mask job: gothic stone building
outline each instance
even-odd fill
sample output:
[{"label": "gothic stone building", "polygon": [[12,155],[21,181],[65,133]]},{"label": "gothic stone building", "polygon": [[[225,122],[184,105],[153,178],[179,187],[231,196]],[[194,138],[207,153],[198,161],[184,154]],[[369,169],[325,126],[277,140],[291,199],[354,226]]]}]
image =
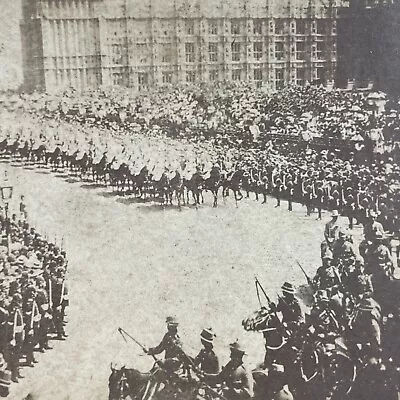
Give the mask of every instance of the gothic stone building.
[{"label": "gothic stone building", "polygon": [[152,85],[165,85],[181,82],[196,83],[228,80],[253,82],[257,86],[278,89],[288,83],[302,84],[315,81],[323,83],[334,79],[337,59],[337,7],[334,0],[24,0],[21,28],[23,39],[24,77],[27,90],[51,90],[62,87],[73,87],[79,90],[90,87],[95,89],[101,85],[121,85],[143,90]]}]

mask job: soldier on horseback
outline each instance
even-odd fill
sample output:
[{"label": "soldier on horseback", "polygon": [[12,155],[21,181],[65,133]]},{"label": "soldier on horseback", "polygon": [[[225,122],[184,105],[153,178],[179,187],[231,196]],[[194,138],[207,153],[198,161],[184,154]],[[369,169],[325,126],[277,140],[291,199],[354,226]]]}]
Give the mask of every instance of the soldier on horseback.
[{"label": "soldier on horseback", "polygon": [[165,352],[164,357],[164,361],[160,361],[159,364],[162,368],[167,370],[169,372],[173,372],[179,369],[181,365],[182,361],[182,343],[180,337],[178,333],[178,327],[179,323],[175,317],[169,316],[166,320],[167,327],[167,331],[158,346],[151,348],[147,349],[147,354],[154,356]]},{"label": "soldier on horseback", "polygon": [[297,330],[299,326],[305,322],[305,317],[304,312],[301,306],[300,302],[295,295],[295,288],[291,283],[285,282],[282,286],[282,292],[283,296],[280,296],[278,303],[276,306],[272,304],[273,310],[276,312],[282,312],[282,321],[284,325],[286,325],[289,330]]},{"label": "soldier on horseback", "polygon": [[219,361],[213,349],[213,340],[215,336],[211,328],[204,328],[201,333],[200,336],[203,347],[195,358],[194,361],[194,365],[200,369],[203,373],[210,374],[218,374],[219,370]]},{"label": "soldier on horseback", "polygon": [[210,384],[223,383],[224,387],[223,393],[225,398],[229,400],[245,400],[253,397],[253,379],[251,374],[243,359],[246,353],[241,344],[237,341],[230,344],[230,361],[224,366],[219,374],[204,374],[206,379]]}]

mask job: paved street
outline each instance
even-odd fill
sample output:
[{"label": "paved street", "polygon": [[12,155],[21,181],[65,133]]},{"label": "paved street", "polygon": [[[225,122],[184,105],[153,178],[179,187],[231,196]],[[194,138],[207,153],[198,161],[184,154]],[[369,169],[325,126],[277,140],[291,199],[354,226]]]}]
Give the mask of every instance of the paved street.
[{"label": "paved street", "polygon": [[15,187],[16,208],[20,193],[25,194],[30,220],[44,234],[60,243],[63,236],[69,260],[70,307],[68,311],[68,341],[54,343],[55,349],[37,357],[40,362],[32,369],[24,368],[23,373],[26,377],[20,384],[12,386],[10,399],[23,399],[29,394],[35,399],[47,400],[82,399],[106,399],[110,361],[145,370],[150,368],[152,360],[143,354],[135,344],[124,342],[117,332],[119,325],[148,346],[156,345],[165,332],[165,317],[170,314],[177,315],[181,323],[180,329],[186,351],[193,356],[200,348],[199,334],[202,327],[212,326],[217,335],[216,349],[223,362],[228,354],[227,344],[239,337],[243,338],[249,350],[249,361],[253,364],[263,358],[262,336],[243,332],[241,320],[259,307],[254,287],[254,275],[258,276],[268,292],[273,295],[285,280],[301,283],[306,281],[294,260],[299,260],[307,271],[313,273],[319,263],[319,244],[322,239],[324,221],[316,222],[315,217],[307,218],[301,206],[297,206],[292,214],[286,211],[286,203],[276,210],[273,198],[266,206],[252,200],[241,201],[237,210],[232,198],[217,209],[211,208],[211,198],[206,196],[206,204],[199,209],[185,208],[181,211],[174,207],[163,210],[160,206],[139,202],[129,197],[114,196],[108,189],[81,182],[69,183],[67,178],[50,174],[45,170],[13,168],[3,162],[0,166],[0,176],[4,176],[4,169],[8,170],[9,179]]}]

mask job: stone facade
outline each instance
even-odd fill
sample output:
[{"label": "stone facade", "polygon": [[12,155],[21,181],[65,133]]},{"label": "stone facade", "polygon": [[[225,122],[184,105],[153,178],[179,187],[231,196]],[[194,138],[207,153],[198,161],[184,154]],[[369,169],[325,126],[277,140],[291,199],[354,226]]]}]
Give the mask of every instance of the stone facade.
[{"label": "stone facade", "polygon": [[326,82],[334,79],[337,59],[337,3],[330,0],[54,0],[25,0],[23,11],[22,32],[24,48],[24,75],[27,89],[51,90],[61,87],[73,87],[79,90],[89,87],[96,88],[102,85],[123,85],[142,91],[151,86],[184,82],[193,83],[228,80],[253,82],[257,86],[278,89],[285,84],[292,83],[303,84],[308,81]]}]

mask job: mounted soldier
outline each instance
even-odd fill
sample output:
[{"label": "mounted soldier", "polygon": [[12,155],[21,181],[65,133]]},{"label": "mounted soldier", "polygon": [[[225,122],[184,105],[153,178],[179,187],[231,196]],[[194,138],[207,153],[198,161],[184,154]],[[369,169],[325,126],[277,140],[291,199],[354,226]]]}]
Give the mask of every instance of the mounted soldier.
[{"label": "mounted soldier", "polygon": [[240,343],[237,341],[230,344],[230,361],[224,366],[219,374],[205,374],[206,381],[213,385],[217,383],[221,383],[224,385],[223,392],[224,397],[228,400],[245,400],[253,398],[253,378],[251,372],[245,364],[243,359],[246,353]]},{"label": "mounted soldier", "polygon": [[304,312],[301,306],[300,302],[295,295],[295,288],[291,283],[285,282],[282,286],[282,292],[283,296],[279,296],[279,299],[277,305],[271,304],[273,311],[282,313],[282,320],[283,324],[287,326],[288,329],[292,331],[297,330],[299,326],[305,322],[305,317]]},{"label": "mounted soldier", "polygon": [[194,361],[194,365],[198,368],[204,373],[209,374],[219,374],[219,361],[213,349],[213,340],[215,335],[211,328],[207,328],[202,330],[200,336],[203,347],[195,358]]},{"label": "mounted soldier", "polygon": [[324,232],[325,240],[329,248],[332,250],[335,243],[338,237],[338,232],[340,227],[338,221],[339,214],[337,210],[333,210],[331,215],[332,219],[327,223],[326,223]]}]

